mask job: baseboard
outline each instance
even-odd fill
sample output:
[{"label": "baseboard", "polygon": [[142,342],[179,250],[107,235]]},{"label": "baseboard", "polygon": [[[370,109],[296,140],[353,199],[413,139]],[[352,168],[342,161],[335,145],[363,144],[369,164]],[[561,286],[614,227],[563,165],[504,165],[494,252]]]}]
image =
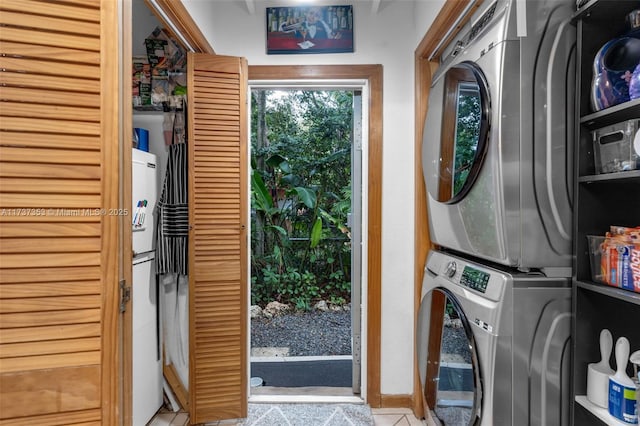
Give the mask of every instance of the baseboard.
[{"label": "baseboard", "polygon": [[413,409],[413,400],[412,395],[408,394],[385,395],[383,394],[380,398],[380,408],[406,408]]}]

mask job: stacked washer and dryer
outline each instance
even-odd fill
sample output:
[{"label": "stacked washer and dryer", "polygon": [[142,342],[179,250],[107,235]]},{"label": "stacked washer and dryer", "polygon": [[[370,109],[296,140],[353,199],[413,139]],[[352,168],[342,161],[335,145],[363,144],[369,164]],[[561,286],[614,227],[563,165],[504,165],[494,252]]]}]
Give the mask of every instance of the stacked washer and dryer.
[{"label": "stacked washer and dryer", "polygon": [[432,411],[445,425],[564,425],[569,424],[572,236],[573,153],[576,31],[570,20],[576,6],[573,0],[501,0],[484,2],[456,39],[445,48],[430,89],[422,155],[432,242],[439,248],[430,252],[425,267],[418,326],[418,365],[424,393]]}]

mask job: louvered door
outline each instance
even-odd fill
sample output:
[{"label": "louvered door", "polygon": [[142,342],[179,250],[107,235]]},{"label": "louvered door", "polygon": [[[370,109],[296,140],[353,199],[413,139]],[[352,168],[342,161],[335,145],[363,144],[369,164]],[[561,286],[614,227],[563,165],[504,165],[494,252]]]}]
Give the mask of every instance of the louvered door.
[{"label": "louvered door", "polygon": [[117,371],[115,367],[116,339],[117,253],[118,187],[117,52],[117,2],[110,0],[54,1],[0,0],[0,216],[0,425],[115,424]]},{"label": "louvered door", "polygon": [[248,220],[247,207],[247,130],[246,126],[247,68],[246,61],[242,58],[196,54],[188,54],[189,154],[190,245],[190,406],[192,423],[202,423],[220,419],[247,417],[247,314],[248,296],[247,277],[248,269],[246,225]]}]

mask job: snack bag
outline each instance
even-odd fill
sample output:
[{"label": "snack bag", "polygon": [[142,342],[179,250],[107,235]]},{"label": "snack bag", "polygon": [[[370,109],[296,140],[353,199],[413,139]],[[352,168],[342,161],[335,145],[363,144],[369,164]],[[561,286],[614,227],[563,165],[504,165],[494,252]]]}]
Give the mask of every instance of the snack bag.
[{"label": "snack bag", "polygon": [[606,238],[602,244],[601,271],[603,276],[603,281],[609,285],[631,291],[640,292],[640,227],[631,228],[616,226],[612,226],[606,234]]},{"label": "snack bag", "polygon": [[132,62],[133,66],[132,83],[132,88],[133,106],[149,105],[151,103],[150,99],[151,89],[151,69],[146,57],[142,57],[134,56]]},{"label": "snack bag", "polygon": [[145,41],[145,46],[147,51],[147,55],[149,63],[152,69],[159,66],[162,68],[167,68],[167,59],[165,52],[165,46],[167,45],[167,41],[158,39],[151,38],[147,38]]},{"label": "snack bag", "polygon": [[169,70],[174,70],[184,67],[186,62],[186,53],[176,41],[170,37],[166,31],[160,27],[156,27],[152,32],[145,40],[145,44],[149,60],[153,68]]}]

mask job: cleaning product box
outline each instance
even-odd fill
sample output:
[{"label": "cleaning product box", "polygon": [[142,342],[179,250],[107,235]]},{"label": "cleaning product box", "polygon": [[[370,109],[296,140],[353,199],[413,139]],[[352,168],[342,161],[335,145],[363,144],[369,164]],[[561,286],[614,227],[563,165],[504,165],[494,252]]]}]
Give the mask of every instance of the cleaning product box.
[{"label": "cleaning product box", "polygon": [[599,282],[623,289],[640,293],[640,227],[632,228],[617,226],[611,226],[605,237],[595,236],[588,236],[589,242],[593,280]]}]

